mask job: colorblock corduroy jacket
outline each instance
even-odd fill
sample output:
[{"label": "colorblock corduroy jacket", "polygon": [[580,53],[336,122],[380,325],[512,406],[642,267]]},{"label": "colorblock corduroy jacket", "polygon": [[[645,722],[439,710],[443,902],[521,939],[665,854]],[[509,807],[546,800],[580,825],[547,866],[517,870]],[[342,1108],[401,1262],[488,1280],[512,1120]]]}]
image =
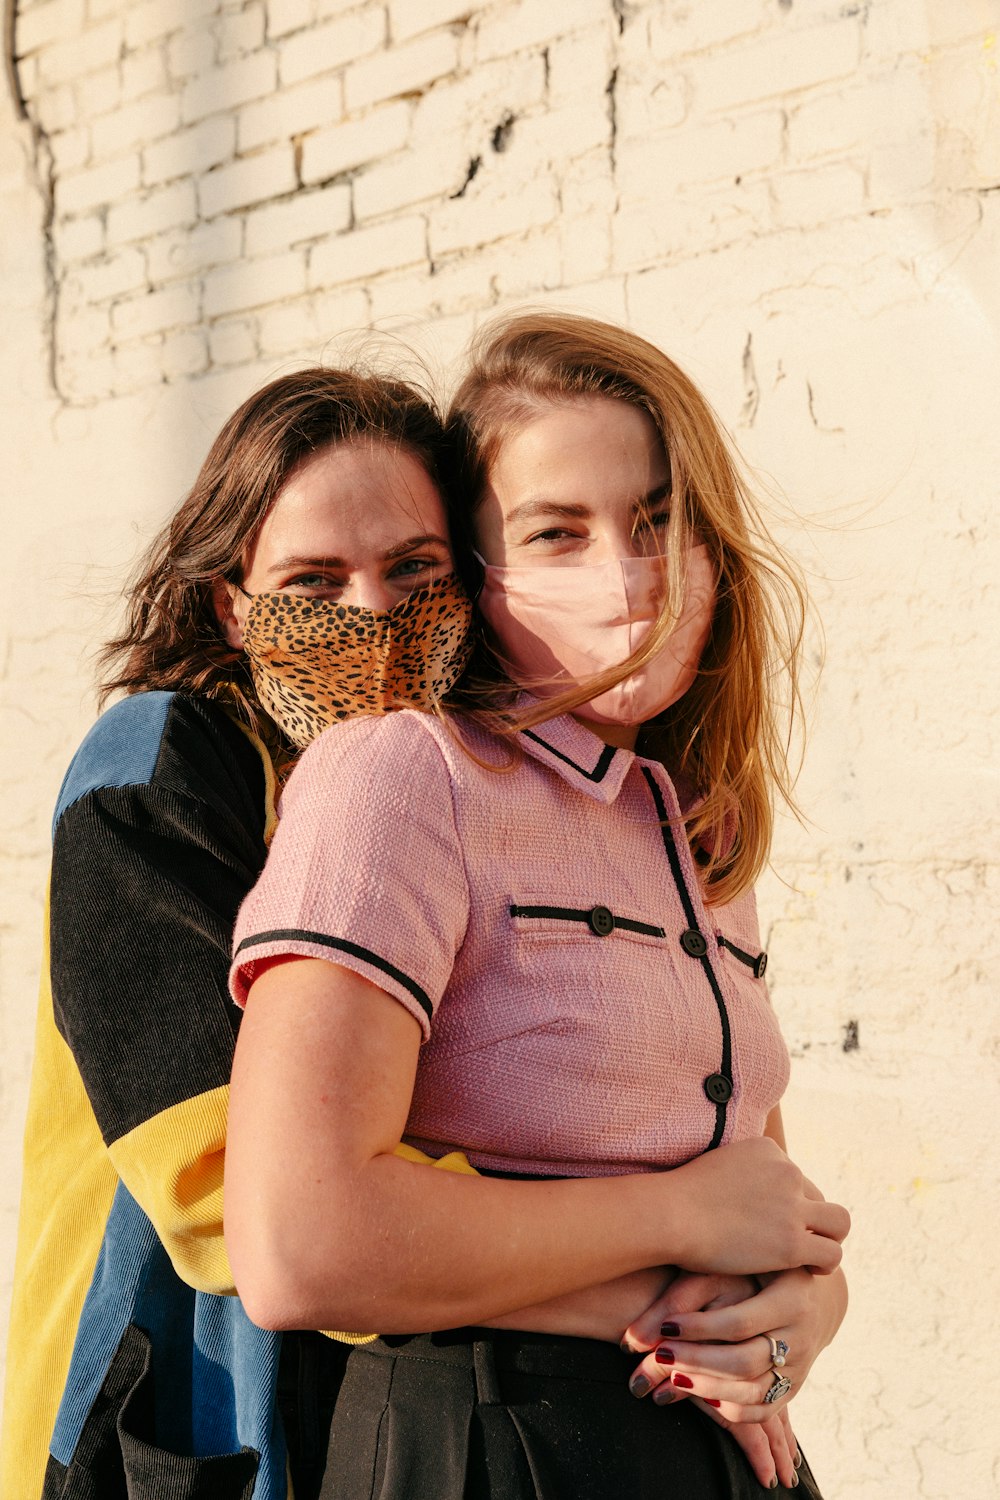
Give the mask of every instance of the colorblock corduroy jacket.
[{"label": "colorblock corduroy jacket", "polygon": [[116,703],[93,727],[70,766],[55,811],[48,927],[25,1148],[24,1180],[7,1369],[0,1489],[5,1500],[87,1496],[100,1500],[283,1499],[287,1494],[285,1444],[274,1402],[281,1336],[253,1326],[236,1298],[222,1237],[222,1174],[229,1078],[239,1014],[227,995],[225,979],[235,912],[261,869],[274,819],[274,777],[268,754],[217,705],[178,694],[151,691]]}]

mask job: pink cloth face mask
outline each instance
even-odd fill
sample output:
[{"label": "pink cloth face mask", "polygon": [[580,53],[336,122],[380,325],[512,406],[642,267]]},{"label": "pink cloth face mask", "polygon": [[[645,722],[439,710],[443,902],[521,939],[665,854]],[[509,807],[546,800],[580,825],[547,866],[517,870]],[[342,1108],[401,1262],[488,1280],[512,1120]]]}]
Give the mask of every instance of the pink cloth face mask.
[{"label": "pink cloth face mask", "polygon": [[[662,595],[662,561],[656,557],[638,557],[598,565],[502,568],[483,563],[485,581],[477,603],[517,684],[542,698],[574,689],[605,670],[620,665],[641,644],[655,624]],[[580,718],[607,724],[638,724],[653,718],[682,697],[692,685],[711,627],[715,601],[714,571],[707,547],[698,544],[688,551],[685,602],[680,619],[655,656],[621,682],[573,711]]]}]

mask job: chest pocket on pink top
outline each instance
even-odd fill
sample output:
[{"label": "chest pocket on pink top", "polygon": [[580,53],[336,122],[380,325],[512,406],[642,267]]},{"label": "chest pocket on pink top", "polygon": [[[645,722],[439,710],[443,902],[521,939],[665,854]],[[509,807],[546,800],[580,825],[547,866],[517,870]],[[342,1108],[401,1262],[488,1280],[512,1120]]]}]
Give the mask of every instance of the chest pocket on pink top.
[{"label": "chest pocket on pink top", "polygon": [[744,949],[725,937],[722,933],[717,931],[716,936],[719,948],[730,955],[751,971],[755,978],[760,979],[764,977],[768,961],[767,951],[761,951],[755,954]]},{"label": "chest pocket on pink top", "polygon": [[616,912],[606,905],[599,903],[589,907],[572,907],[546,903],[517,903],[512,901],[508,909],[510,917],[516,920],[520,930],[542,936],[547,935],[565,937],[569,932],[582,930],[597,938],[606,938],[618,933],[624,936],[661,940],[667,935],[661,926]]}]

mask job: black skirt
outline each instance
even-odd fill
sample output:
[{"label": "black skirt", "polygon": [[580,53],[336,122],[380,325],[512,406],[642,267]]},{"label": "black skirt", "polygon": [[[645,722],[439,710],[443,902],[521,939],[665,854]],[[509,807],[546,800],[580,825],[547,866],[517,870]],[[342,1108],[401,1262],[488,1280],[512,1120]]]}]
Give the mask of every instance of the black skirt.
[{"label": "black skirt", "polygon": [[759,1500],[763,1493],[819,1500],[821,1495],[804,1460],[796,1490],[763,1491],[740,1449],[725,1431],[686,1401],[662,1408],[629,1395],[626,1382],[636,1361],[607,1342],[516,1332],[464,1329],[414,1337],[388,1337],[350,1352],[335,1408],[320,1500],[621,1500]]}]

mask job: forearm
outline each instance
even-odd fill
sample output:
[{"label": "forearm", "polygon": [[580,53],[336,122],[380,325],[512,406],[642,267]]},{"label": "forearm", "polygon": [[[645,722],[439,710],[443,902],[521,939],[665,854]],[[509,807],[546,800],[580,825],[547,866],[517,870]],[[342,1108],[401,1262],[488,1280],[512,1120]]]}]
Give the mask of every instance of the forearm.
[{"label": "forearm", "polygon": [[676,1273],[672,1267],[658,1267],[637,1272],[560,1297],[487,1320],[487,1326],[596,1339],[619,1344],[626,1328],[663,1295]]},{"label": "forearm", "polygon": [[[307,1200],[294,1172],[287,1175],[287,1198],[271,1183],[266,1210],[244,1225],[239,1208],[227,1207],[227,1235],[237,1283],[252,1318],[265,1326],[378,1328],[399,1333],[484,1323],[574,1294],[664,1261],[671,1230],[669,1175],[548,1182],[485,1180],[443,1173],[381,1154],[350,1180],[315,1185]],[[592,1305],[586,1296],[578,1310]]]}]

